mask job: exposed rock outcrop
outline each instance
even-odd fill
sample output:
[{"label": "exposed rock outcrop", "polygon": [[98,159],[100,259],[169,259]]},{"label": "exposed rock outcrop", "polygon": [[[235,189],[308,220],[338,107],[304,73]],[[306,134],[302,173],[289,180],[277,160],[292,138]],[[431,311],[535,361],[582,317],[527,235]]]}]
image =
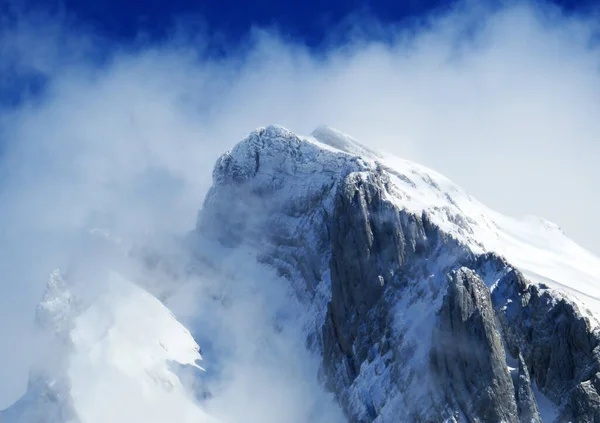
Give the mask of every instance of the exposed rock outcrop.
[{"label": "exposed rock outcrop", "polygon": [[514,382],[517,407],[519,419],[521,423],[542,423],[542,421],[537,403],[533,391],[529,374],[529,372],[522,356],[519,353],[518,362],[518,368]]},{"label": "exposed rock outcrop", "polygon": [[592,381],[600,370],[600,340],[597,330],[593,329],[590,321],[579,309],[578,305],[560,293],[542,285],[529,284],[518,270],[508,269],[505,276],[499,280],[492,297],[500,321],[502,325],[507,347],[515,356],[520,354],[540,390],[559,407],[566,406],[563,416],[564,421],[591,422],[598,421],[589,417],[596,413],[594,406],[599,391]]},{"label": "exposed rock outcrop", "polygon": [[439,315],[439,321],[434,331],[431,359],[434,378],[438,380],[446,396],[450,402],[456,401],[459,408],[469,421],[504,422],[518,422],[514,388],[507,368],[504,348],[497,328],[489,291],[479,276],[471,270],[464,267],[450,273],[448,286]]},{"label": "exposed rock outcrop", "polygon": [[600,392],[600,374],[596,374],[590,380],[582,382],[572,391],[558,420],[561,423],[571,422],[594,423],[600,422],[600,395],[597,393]]}]

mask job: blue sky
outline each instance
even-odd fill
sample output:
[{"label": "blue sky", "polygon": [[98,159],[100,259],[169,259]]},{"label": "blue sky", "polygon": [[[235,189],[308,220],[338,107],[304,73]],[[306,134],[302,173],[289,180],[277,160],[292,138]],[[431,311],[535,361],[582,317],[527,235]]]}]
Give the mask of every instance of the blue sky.
[{"label": "blue sky", "polygon": [[598,139],[600,132],[600,22],[594,3],[569,3],[565,7],[544,1],[405,3],[304,2],[293,6],[284,2],[262,2],[250,6],[224,2],[160,1],[89,1],[3,0],[0,30],[0,227],[0,320],[13,322],[0,328],[0,340],[10,340],[11,348],[0,348],[0,381],[0,407],[18,398],[26,383],[32,314],[50,271],[68,265],[82,230],[100,226],[138,243],[150,231],[171,234],[190,230],[210,183],[212,167],[217,157],[256,127],[276,123],[305,135],[322,123],[340,129],[371,146],[426,165],[449,177],[486,205],[512,216],[538,215],[555,222],[574,240],[600,254]]},{"label": "blue sky", "polygon": [[208,31],[220,35],[233,42],[237,41],[245,35],[252,26],[276,27],[287,36],[299,39],[312,46],[317,45],[326,38],[331,27],[337,25],[350,15],[357,13],[363,14],[367,13],[380,20],[396,22],[415,17],[437,10],[446,8],[454,2],[434,0],[414,1],[382,1],[368,2],[352,0],[341,1],[337,0],[292,2],[284,2],[269,0],[262,0],[247,3],[229,0],[210,0],[204,1],[182,0],[131,0],[127,1],[111,0],[99,1],[77,0],[51,1],[43,0],[30,0],[21,4],[19,8],[32,10],[39,9],[66,14],[76,21],[93,27],[104,35],[118,42],[128,42],[142,34],[156,40],[166,36],[174,23],[183,18],[205,27]]},{"label": "blue sky", "polygon": [[[281,37],[306,46],[314,51],[326,51],[329,46],[347,43],[357,29],[361,28],[362,36],[377,40],[386,39],[387,32],[376,29],[383,25],[407,28],[418,28],[434,16],[446,13],[456,7],[470,7],[474,5],[494,8],[514,2],[436,0],[376,1],[339,0],[290,2],[263,0],[246,3],[233,0],[130,0],[126,1],[116,0],[90,1],[86,0],[1,0],[0,5],[1,21],[4,31],[24,20],[50,19],[67,28],[75,28],[88,34],[94,34],[94,50],[88,52],[100,60],[121,48],[165,42],[184,27],[187,34],[202,37],[204,54],[223,55],[239,54],[239,48],[243,48],[252,30],[258,28],[274,31]],[[0,82],[0,104],[12,105],[24,96],[36,95],[45,85],[44,74],[13,69],[5,53],[2,74],[4,82]],[[565,13],[584,15],[596,10],[596,2],[592,0],[550,0]]]},{"label": "blue sky", "polygon": [[[232,0],[130,0],[126,1],[114,0],[93,1],[85,0],[3,0],[6,16],[46,12],[67,20],[73,25],[81,25],[97,33],[102,37],[117,44],[130,43],[140,39],[156,41],[168,38],[174,27],[184,21],[189,25],[210,34],[223,43],[234,44],[244,39],[252,27],[275,28],[283,35],[313,47],[318,48],[331,37],[331,30],[349,20],[368,17],[379,22],[409,25],[432,14],[443,13],[457,4],[456,0],[438,0],[374,1],[340,0],[285,2],[270,0],[243,2]],[[592,0],[553,0],[552,2],[568,13],[587,13],[595,8],[596,2]],[[486,3],[494,7],[512,2],[495,2],[485,1],[472,3]]]},{"label": "blue sky", "polygon": [[[251,26],[274,26],[290,37],[297,38],[313,46],[321,42],[326,37],[329,29],[350,15],[357,13],[363,14],[367,13],[376,19],[388,22],[398,22],[419,17],[432,12],[441,12],[457,2],[453,0],[362,1],[350,0],[342,1],[338,0],[291,2],[283,2],[271,0],[261,0],[246,3],[232,0],[207,0],[203,1],[183,0],[130,0],[125,2],[118,0],[91,1],[86,0],[29,0],[21,2],[8,1],[12,9],[31,10],[38,9],[60,13],[65,13],[81,23],[90,25],[106,36],[121,42],[135,38],[141,33],[148,34],[152,39],[166,36],[170,26],[183,17],[201,22],[212,32],[223,34],[232,41],[244,36]],[[595,2],[588,0],[556,0],[554,3],[569,11],[587,11]]]}]

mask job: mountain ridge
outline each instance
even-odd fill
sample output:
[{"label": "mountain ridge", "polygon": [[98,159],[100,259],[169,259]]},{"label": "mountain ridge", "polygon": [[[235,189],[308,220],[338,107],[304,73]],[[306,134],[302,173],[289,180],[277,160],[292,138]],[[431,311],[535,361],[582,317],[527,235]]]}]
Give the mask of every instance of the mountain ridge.
[{"label": "mountain ridge", "polygon": [[[184,242],[190,253],[187,266],[166,263],[165,268],[181,266],[177,271],[157,273],[154,263],[148,271],[156,278],[172,278],[163,302],[168,305],[185,275],[208,272],[219,281],[203,291],[224,314],[237,298],[226,291],[242,282],[229,274],[227,267],[242,265],[226,258],[242,256],[262,268],[275,270],[278,285],[287,285],[300,313],[301,335],[308,351],[319,359],[319,383],[335,396],[349,423],[380,423],[396,421],[511,422],[600,422],[600,333],[599,328],[600,260],[570,241],[556,225],[537,218],[518,221],[488,209],[442,175],[423,166],[373,150],[335,129],[320,127],[308,137],[299,136],[281,127],[272,125],[255,131],[218,159],[213,171],[213,183],[198,214],[196,226]],[[169,369],[163,371],[190,411],[189,417],[214,422]],[[156,305],[140,311],[141,315],[171,313],[142,286],[122,281],[117,284]],[[88,339],[86,349],[94,350],[104,338],[90,337],[94,330],[69,330],[70,340]],[[129,259],[160,263],[161,255],[141,249]],[[287,323],[275,314],[271,337],[277,338]],[[81,422],[109,423],[88,414],[78,412]],[[258,272],[251,288],[259,293],[266,289]],[[91,305],[100,321],[112,309]],[[125,341],[115,345],[115,359],[124,353]],[[92,373],[95,366],[85,354],[79,357]],[[128,326],[125,320],[112,328],[118,333]],[[188,331],[186,345],[196,345]],[[204,327],[200,324],[191,331],[201,334]],[[131,344],[130,353],[136,355],[137,344]],[[17,419],[8,423],[38,423]],[[53,274],[49,288],[58,286]],[[81,398],[72,405],[81,409]]]},{"label": "mountain ridge", "polygon": [[[427,339],[414,334],[431,332],[447,288],[446,275],[464,268],[475,271],[488,288],[498,289],[492,306],[502,325],[486,330],[490,333],[506,332],[508,324],[519,326],[520,333],[507,341],[510,351],[518,355],[523,348],[527,368],[534,371],[530,388],[519,391],[548,393],[558,409],[566,407],[561,400],[598,369],[596,302],[593,295],[598,285],[594,274],[599,260],[567,239],[562,233],[540,221],[516,221],[486,208],[444,177],[420,165],[380,154],[356,155],[355,141],[345,136],[330,142],[336,131],[329,131],[323,141],[314,137],[299,137],[281,127],[272,126],[254,131],[217,164],[213,187],[206,199],[198,229],[209,235],[213,228],[232,228],[240,242],[249,242],[265,252],[262,261],[278,269],[314,307],[315,327],[308,330],[313,347],[322,352],[326,383],[353,422],[377,422],[404,415],[403,421],[436,421],[433,416],[468,420],[474,417],[463,414],[457,392],[418,392],[410,387],[419,377],[427,387],[431,375]],[[539,341],[539,345],[528,345],[527,334],[530,330],[545,332],[551,341],[563,343],[556,354],[551,343]],[[496,409],[517,409],[514,385],[503,387],[515,405],[495,403]],[[569,323],[558,331],[543,315],[552,313]],[[572,359],[578,355],[589,371],[583,375]],[[392,363],[415,359],[408,369],[398,369]],[[570,328],[582,339],[570,339],[563,331]],[[414,403],[426,404],[427,411],[414,409]],[[320,166],[325,170],[320,177],[311,177]],[[481,360],[504,360],[501,355]],[[515,315],[528,324],[517,325]],[[528,321],[532,313],[540,320]],[[528,380],[523,371],[518,380]],[[277,206],[282,195],[284,207]],[[513,303],[523,304],[515,311]],[[399,322],[398,315],[409,316]],[[575,289],[585,295],[575,296]],[[464,384],[477,383],[472,378]]]}]

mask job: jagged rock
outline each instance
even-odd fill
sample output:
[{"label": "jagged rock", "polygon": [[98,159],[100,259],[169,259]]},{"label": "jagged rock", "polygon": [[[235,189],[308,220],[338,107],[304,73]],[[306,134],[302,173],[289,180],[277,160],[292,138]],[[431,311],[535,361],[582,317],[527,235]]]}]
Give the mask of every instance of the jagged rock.
[{"label": "jagged rock", "polygon": [[516,377],[514,381],[517,407],[519,419],[521,423],[542,423],[542,421],[532,388],[529,373],[527,367],[521,354],[519,354],[518,361],[518,369]]},{"label": "jagged rock", "polygon": [[505,353],[496,324],[489,291],[479,276],[468,268],[462,268],[449,274],[448,290],[439,314],[439,322],[435,329],[433,346],[431,356],[432,370],[443,388],[448,399],[456,402],[469,421],[498,422],[518,422],[514,388],[507,369]]},{"label": "jagged rock", "polygon": [[573,422],[584,423],[596,423],[600,422],[600,391],[600,373],[596,373],[590,380],[582,382],[573,390],[558,420],[561,423]]},{"label": "jagged rock", "polygon": [[339,346],[351,369],[349,376],[352,380],[360,368],[360,364],[366,359],[369,347],[383,336],[387,308],[384,304],[379,307],[379,321],[373,321],[366,316],[380,301],[386,285],[398,271],[404,259],[404,238],[398,216],[390,206],[382,201],[382,188],[378,181],[370,179],[363,182],[359,175],[352,174],[338,190],[334,214],[330,222],[331,230],[331,263],[330,267],[332,296],[330,311],[335,337],[334,341],[326,337],[326,351],[332,348],[329,344],[333,342]]},{"label": "jagged rock", "polygon": [[[333,214],[327,219],[331,256],[328,270],[331,279],[331,298],[322,328],[322,353],[327,385],[338,397],[352,422],[371,422],[392,415],[391,409],[402,407],[405,417],[415,421],[426,421],[431,418],[431,411],[419,409],[411,400],[410,383],[416,377],[426,377],[426,366],[423,362],[408,369],[403,368],[401,363],[417,355],[415,341],[404,336],[401,329],[395,334],[395,297],[404,296],[409,302],[408,308],[430,301],[430,295],[436,296],[439,291],[434,285],[425,291],[420,285],[422,277],[424,283],[427,278],[425,261],[444,250],[440,245],[453,246],[458,260],[462,260],[464,251],[451,239],[444,239],[428,220],[427,215],[419,216],[398,209],[386,199],[386,178],[376,171],[368,174],[350,173],[338,187]],[[379,384],[371,378],[382,372],[390,375],[391,379]],[[437,399],[426,393],[420,400],[434,404]],[[358,385],[370,390],[357,395]]]},{"label": "jagged rock", "polygon": [[[518,270],[510,269],[500,281],[492,296],[495,307],[504,332],[508,348],[515,356],[520,352],[536,383],[540,390],[557,405],[562,405],[566,398],[568,403],[594,403],[597,393],[593,385],[584,385],[600,371],[600,339],[597,332],[593,330],[587,317],[582,314],[577,305],[558,292],[550,289],[544,285],[529,284]],[[593,421],[585,419],[581,422]]]}]

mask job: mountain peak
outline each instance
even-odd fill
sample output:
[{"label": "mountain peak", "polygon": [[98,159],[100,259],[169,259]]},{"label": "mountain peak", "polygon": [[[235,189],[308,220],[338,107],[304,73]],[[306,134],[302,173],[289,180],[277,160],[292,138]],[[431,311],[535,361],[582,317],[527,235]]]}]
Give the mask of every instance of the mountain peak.
[{"label": "mountain peak", "polygon": [[[373,151],[346,134],[332,128],[319,127],[308,137],[300,136],[276,125],[256,130],[220,159],[215,168],[215,183],[206,198],[198,223],[199,235],[231,248],[246,248],[257,253],[257,259],[290,281],[300,299],[305,300],[313,329],[309,337],[321,355],[328,388],[334,392],[351,421],[468,421],[473,420],[518,422],[525,406],[549,398],[558,406],[573,387],[590,379],[586,369],[600,369],[595,348],[600,342],[595,332],[600,325],[600,260],[569,240],[553,225],[539,219],[513,219],[486,207],[444,176],[417,163]],[[507,362],[522,354],[525,361],[519,377],[524,380],[517,397]],[[580,399],[575,391],[572,403],[590,402],[575,412],[592,413],[600,392],[589,390]],[[535,405],[527,413],[539,421]],[[541,392],[532,399],[534,382]],[[524,368],[533,368],[528,383]],[[565,326],[556,327],[559,317]],[[435,366],[430,362],[434,350]]]},{"label": "mountain peak", "polygon": [[285,177],[294,178],[301,174],[310,174],[312,179],[320,179],[323,174],[342,173],[347,166],[354,168],[366,165],[365,160],[349,152],[351,146],[355,151],[359,151],[359,144],[336,133],[331,130],[316,132],[320,137],[330,144],[324,143],[315,138],[299,136],[280,126],[270,125],[253,131],[232,149],[221,156],[216,163],[213,173],[213,180],[216,186],[225,183],[234,183],[238,184],[258,177],[262,183],[270,184]]}]

